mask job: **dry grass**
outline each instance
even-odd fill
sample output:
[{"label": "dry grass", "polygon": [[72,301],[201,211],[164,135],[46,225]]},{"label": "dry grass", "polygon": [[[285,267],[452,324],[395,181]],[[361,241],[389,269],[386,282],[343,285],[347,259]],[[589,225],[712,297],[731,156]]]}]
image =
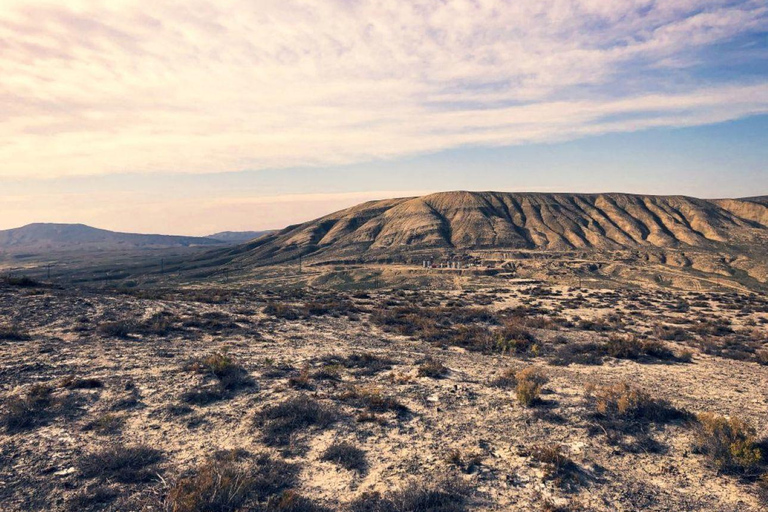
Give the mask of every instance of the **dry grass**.
[{"label": "dry grass", "polygon": [[172,512],[228,512],[247,509],[257,509],[258,505],[295,484],[297,470],[297,466],[275,460],[264,453],[253,457],[235,450],[217,454],[201,465],[192,475],[181,478],[171,487],[166,500],[166,508]]},{"label": "dry grass", "polygon": [[729,418],[712,413],[701,413],[696,416],[694,449],[698,452],[706,455],[709,461],[718,471],[748,475],[755,475],[765,461],[766,454],[762,453],[756,437],[756,431],[754,427],[740,418],[736,417]]},{"label": "dry grass", "polygon": [[519,403],[526,407],[531,407],[540,401],[541,392],[544,384],[548,381],[547,377],[539,370],[533,367],[529,367],[519,371],[515,375],[515,379],[516,383],[515,388],[516,397]]}]

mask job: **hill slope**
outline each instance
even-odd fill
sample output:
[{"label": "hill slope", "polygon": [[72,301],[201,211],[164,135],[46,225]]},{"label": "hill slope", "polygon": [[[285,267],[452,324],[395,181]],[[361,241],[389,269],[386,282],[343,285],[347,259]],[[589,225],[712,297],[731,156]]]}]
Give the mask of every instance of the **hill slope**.
[{"label": "hill slope", "polygon": [[330,259],[347,257],[374,258],[380,255],[429,249],[466,250],[507,248],[562,251],[577,250],[604,251],[626,249],[681,249],[720,250],[728,248],[765,246],[768,236],[768,207],[757,202],[740,200],[705,200],[681,196],[647,196],[624,194],[568,194],[469,192],[448,192],[419,197],[368,202],[282,231],[253,242],[243,248],[252,262],[272,263],[309,255],[316,258]]},{"label": "hill slope", "polygon": [[249,241],[263,236],[275,232],[274,230],[265,230],[263,231],[226,231],[208,235],[206,238],[217,240],[230,243],[240,243]]},{"label": "hill slope", "polygon": [[81,224],[67,224],[35,223],[18,228],[0,231],[0,251],[13,253],[46,251],[47,252],[75,251],[79,250],[104,251],[162,248],[223,245],[220,241],[202,237],[195,237],[143,234],[121,233],[95,228]]}]

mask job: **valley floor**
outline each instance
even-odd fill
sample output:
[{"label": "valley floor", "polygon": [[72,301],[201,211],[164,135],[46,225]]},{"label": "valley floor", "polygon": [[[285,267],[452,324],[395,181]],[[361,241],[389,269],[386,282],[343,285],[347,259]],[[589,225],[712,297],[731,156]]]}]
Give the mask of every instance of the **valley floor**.
[{"label": "valley floor", "polygon": [[[0,507],[4,510],[447,510],[662,510],[753,511],[768,505],[768,442],[768,297],[758,294],[577,289],[523,284],[506,289],[466,291],[383,291],[352,294],[311,289],[281,292],[218,289],[152,290],[124,293],[38,287],[0,289]],[[744,420],[744,451],[759,454],[751,461],[737,454],[725,465],[715,457],[705,412]]]}]

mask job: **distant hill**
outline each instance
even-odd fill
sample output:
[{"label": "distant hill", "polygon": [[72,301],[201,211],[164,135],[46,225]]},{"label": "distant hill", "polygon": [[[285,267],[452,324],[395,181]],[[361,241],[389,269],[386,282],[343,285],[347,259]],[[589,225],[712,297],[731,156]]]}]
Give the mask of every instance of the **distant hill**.
[{"label": "distant hill", "polygon": [[18,228],[0,231],[0,251],[12,253],[32,253],[78,251],[82,250],[95,251],[106,251],[209,246],[212,247],[224,245],[222,241],[204,237],[173,236],[165,235],[124,233],[94,228],[81,224],[34,223]]},{"label": "distant hill", "polygon": [[682,196],[655,196],[614,193],[579,194],[478,192],[460,191],[368,202],[301,224],[292,226],[229,250],[217,251],[217,265],[227,260],[243,267],[268,265],[295,260],[301,255],[306,262],[356,262],[419,259],[419,254],[467,253],[500,249],[590,253],[629,251],[648,260],[667,262],[708,272],[720,268],[727,272],[748,274],[761,282],[768,280],[768,206],[762,203],[763,198],[708,200]]},{"label": "distant hill", "polygon": [[274,232],[276,230],[267,230],[263,231],[226,231],[209,235],[205,238],[208,238],[225,242],[237,243],[249,241]]}]

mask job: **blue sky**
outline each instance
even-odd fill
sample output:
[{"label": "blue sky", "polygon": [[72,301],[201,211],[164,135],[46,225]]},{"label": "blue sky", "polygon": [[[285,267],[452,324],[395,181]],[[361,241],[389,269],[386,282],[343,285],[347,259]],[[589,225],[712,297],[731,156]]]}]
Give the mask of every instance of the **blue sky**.
[{"label": "blue sky", "polygon": [[768,194],[768,8],[762,0],[632,0],[452,1],[436,2],[265,0],[257,7],[245,0],[156,1],[151,10],[136,0],[106,4],[90,0],[9,0],[0,7],[0,117],[0,230],[36,221],[77,222],[126,231],[203,234],[215,231],[282,227],[369,199],[455,189],[476,190],[594,192],[607,191],[723,197]]}]

